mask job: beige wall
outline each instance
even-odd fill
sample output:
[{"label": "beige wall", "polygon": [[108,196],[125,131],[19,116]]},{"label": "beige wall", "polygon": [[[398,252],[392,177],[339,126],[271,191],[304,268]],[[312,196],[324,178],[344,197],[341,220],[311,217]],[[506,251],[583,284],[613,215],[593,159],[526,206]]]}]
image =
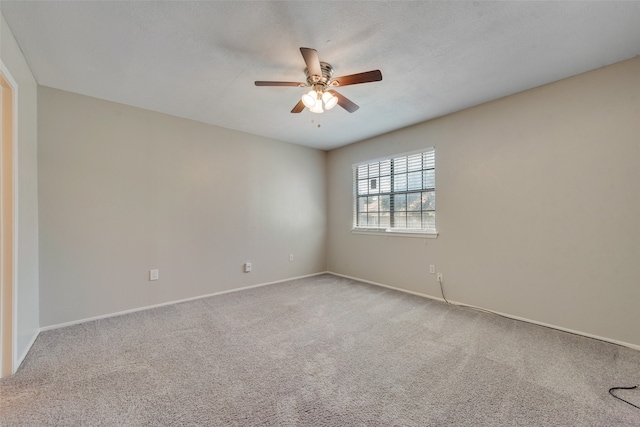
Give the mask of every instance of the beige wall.
[{"label": "beige wall", "polygon": [[16,285],[17,329],[17,351],[18,361],[22,360],[39,331],[38,304],[38,217],[37,172],[37,84],[4,18],[0,14],[0,57],[18,86],[18,104],[17,185],[16,199],[17,205],[17,281]]},{"label": "beige wall", "polygon": [[[326,270],[326,152],[280,142],[149,111],[40,86],[38,90],[39,123],[40,281],[40,319],[43,327],[206,294],[320,272]],[[148,281],[148,269],[159,268],[160,281]],[[244,261],[253,262],[253,273],[242,273]],[[289,253],[294,254],[294,262],[289,261]]]},{"label": "beige wall", "polygon": [[[328,159],[329,223],[328,270],[338,273],[440,297],[435,276],[428,274],[429,263],[442,272],[448,299],[640,346],[640,114],[640,58],[636,58],[330,152]],[[440,236],[434,240],[352,234],[352,163],[429,146],[436,146],[437,226]]]}]

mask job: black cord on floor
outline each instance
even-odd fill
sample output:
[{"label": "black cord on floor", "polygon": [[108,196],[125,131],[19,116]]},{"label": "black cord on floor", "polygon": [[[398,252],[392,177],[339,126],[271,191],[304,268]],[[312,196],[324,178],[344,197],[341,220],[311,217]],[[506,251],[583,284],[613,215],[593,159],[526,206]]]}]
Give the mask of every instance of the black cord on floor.
[{"label": "black cord on floor", "polygon": [[617,396],[613,393],[613,390],[632,390],[638,388],[638,385],[630,387],[613,387],[609,389],[609,393],[614,397],[617,399],[622,401],[640,410],[640,406],[638,406],[628,401]]}]

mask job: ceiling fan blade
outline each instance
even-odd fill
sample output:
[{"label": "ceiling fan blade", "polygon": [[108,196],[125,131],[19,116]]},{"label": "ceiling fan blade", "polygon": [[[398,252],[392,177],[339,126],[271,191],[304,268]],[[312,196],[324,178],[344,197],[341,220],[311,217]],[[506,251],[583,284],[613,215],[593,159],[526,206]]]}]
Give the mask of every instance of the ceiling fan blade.
[{"label": "ceiling fan blade", "polygon": [[301,52],[307,67],[309,76],[313,76],[313,75],[317,76],[322,77],[322,73],[319,58],[317,52],[315,49],[301,47],[300,50]]},{"label": "ceiling fan blade", "polygon": [[381,81],[382,79],[382,75],[380,69],[371,71],[349,75],[335,78],[332,79],[332,83],[336,82],[339,87],[350,85],[370,82]]},{"label": "ceiling fan blade", "polygon": [[358,110],[359,106],[353,102],[336,91],[334,90],[329,90],[330,93],[338,98],[338,105],[339,105],[350,113],[352,113]]},{"label": "ceiling fan blade", "polygon": [[305,106],[301,99],[294,107],[291,111],[291,113],[299,113],[303,111],[305,107]]},{"label": "ceiling fan blade", "polygon": [[255,85],[258,86],[288,86],[301,87],[305,87],[306,85],[305,83],[295,82],[291,82],[271,81],[255,81]]}]

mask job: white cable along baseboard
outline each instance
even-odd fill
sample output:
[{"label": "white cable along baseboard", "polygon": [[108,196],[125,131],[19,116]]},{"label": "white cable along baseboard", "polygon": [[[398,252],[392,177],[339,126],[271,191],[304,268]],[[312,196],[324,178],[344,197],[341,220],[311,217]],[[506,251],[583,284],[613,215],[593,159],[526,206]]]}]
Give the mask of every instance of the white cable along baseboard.
[{"label": "white cable along baseboard", "polygon": [[[472,308],[502,316],[508,318],[557,330],[606,342],[630,348],[635,350],[640,351],[640,345],[633,344],[595,335],[558,326],[500,312],[470,305],[448,299],[449,303],[459,306]],[[442,298],[418,292],[408,290],[388,285],[359,278],[328,271],[328,273],[337,276],[398,291],[438,301],[445,302]]]}]

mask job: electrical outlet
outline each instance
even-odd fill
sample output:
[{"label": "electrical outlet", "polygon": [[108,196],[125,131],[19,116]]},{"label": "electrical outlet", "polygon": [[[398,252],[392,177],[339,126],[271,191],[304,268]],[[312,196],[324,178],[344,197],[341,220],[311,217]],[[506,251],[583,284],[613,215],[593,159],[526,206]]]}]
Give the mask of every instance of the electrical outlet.
[{"label": "electrical outlet", "polygon": [[429,269],[429,273],[431,274],[435,274],[435,265],[430,265]]},{"label": "electrical outlet", "polygon": [[159,270],[157,269],[151,269],[153,270],[149,270],[149,280],[151,281],[155,281],[159,279]]},{"label": "electrical outlet", "polygon": [[294,259],[294,256],[295,255],[291,254],[289,256],[289,260],[291,263]]},{"label": "electrical outlet", "polygon": [[244,265],[244,272],[247,273],[251,272],[252,270],[252,264],[250,262],[246,262]]},{"label": "electrical outlet", "polygon": [[443,281],[443,275],[442,273],[438,273],[437,275],[437,279],[439,283],[442,283]]}]

